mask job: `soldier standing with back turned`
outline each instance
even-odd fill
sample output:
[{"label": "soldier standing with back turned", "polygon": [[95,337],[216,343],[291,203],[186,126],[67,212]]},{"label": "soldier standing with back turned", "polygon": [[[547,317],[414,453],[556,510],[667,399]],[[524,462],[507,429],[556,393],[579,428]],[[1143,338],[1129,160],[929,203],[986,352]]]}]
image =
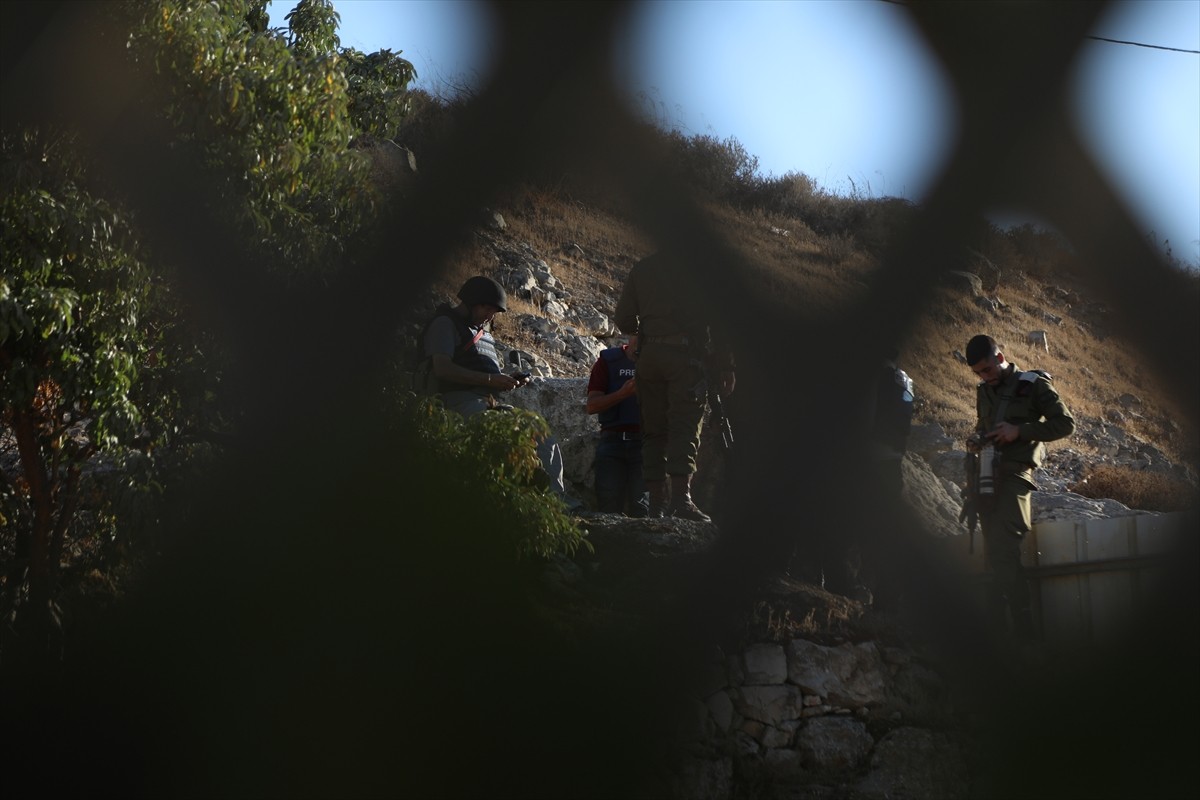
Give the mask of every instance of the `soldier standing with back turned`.
[{"label": "soldier standing with back turned", "polygon": [[698,521],[712,521],[694,503],[690,494],[705,407],[704,398],[696,392],[704,380],[706,365],[719,372],[722,393],[732,393],[735,381],[732,357],[722,348],[713,348],[708,324],[690,290],[694,280],[674,256],[659,252],[636,263],[627,278],[616,311],[616,322],[622,333],[638,336],[637,391],[641,408],[643,443],[643,478],[650,497],[650,516],[671,516]]}]

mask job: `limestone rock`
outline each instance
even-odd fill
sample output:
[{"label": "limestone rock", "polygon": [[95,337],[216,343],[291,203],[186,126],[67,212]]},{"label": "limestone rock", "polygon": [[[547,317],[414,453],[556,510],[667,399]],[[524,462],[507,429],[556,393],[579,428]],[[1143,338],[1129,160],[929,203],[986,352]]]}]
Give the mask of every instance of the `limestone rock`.
[{"label": "limestone rock", "polygon": [[749,719],[776,726],[785,721],[801,719],[802,698],[800,690],[793,686],[744,686],[737,690],[734,699],[734,706],[738,713]]},{"label": "limestone rock", "polygon": [[965,479],[965,463],[967,456],[967,451],[960,449],[953,449],[935,453],[925,457],[933,473],[939,477],[960,485]]},{"label": "limestone rock", "polygon": [[925,523],[926,530],[931,536],[944,537],[959,535],[965,531],[957,520],[961,507],[959,496],[948,492],[944,482],[937,477],[926,462],[910,453],[906,455],[902,465],[904,484],[903,496],[905,503],[917,513]]},{"label": "limestone rock", "polygon": [[751,646],[744,652],[745,672],[745,683],[749,685],[773,685],[783,684],[787,679],[787,660],[782,646],[774,644],[756,644]]},{"label": "limestone rock", "polygon": [[821,717],[809,720],[797,733],[795,747],[805,768],[820,771],[829,771],[854,769],[867,757],[875,743],[863,722],[843,717]]},{"label": "limestone rock", "polygon": [[1070,492],[1047,492],[1035,491],[1031,496],[1033,520],[1035,523],[1057,520],[1077,520],[1113,518],[1132,515],[1138,512],[1115,500],[1090,498]]},{"label": "limestone rock", "polygon": [[982,281],[978,275],[970,272],[952,270],[945,273],[944,281],[947,285],[971,294],[973,296],[983,296],[983,290]]},{"label": "limestone rock", "polygon": [[722,690],[717,692],[710,697],[706,704],[710,715],[718,731],[725,732],[732,726],[734,713],[734,706],[727,691]]},{"label": "limestone rock", "polygon": [[943,426],[935,422],[920,424],[915,424],[911,426],[907,444],[908,450],[927,458],[936,453],[952,449],[955,445],[955,441],[947,435]]},{"label": "limestone rock", "polygon": [[969,796],[968,774],[962,748],[944,734],[917,728],[903,727],[890,732],[880,740],[871,756],[869,774],[854,788],[861,796],[870,800],[889,800],[893,798],[920,798],[924,800],[953,800]]},{"label": "limestone rock", "polygon": [[802,639],[793,639],[788,646],[788,680],[800,688],[806,694],[819,694],[833,704],[854,707],[882,704],[886,700],[885,687],[886,668],[874,643],[848,644],[837,647],[824,646]]}]

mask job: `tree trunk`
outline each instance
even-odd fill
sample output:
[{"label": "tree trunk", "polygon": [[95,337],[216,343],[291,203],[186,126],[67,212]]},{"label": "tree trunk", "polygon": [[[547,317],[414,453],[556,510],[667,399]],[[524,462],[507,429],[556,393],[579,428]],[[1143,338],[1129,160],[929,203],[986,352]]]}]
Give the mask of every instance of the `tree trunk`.
[{"label": "tree trunk", "polygon": [[[22,467],[29,486],[29,501],[33,516],[32,530],[28,533],[28,569],[25,576],[29,589],[28,602],[19,608],[15,625],[20,641],[15,644],[30,663],[40,661],[49,654],[52,627],[50,605],[53,592],[53,571],[51,567],[52,496],[53,486],[38,444],[35,423],[28,411],[13,411],[13,425]],[[15,597],[20,590],[20,586],[13,586],[9,588]]]}]

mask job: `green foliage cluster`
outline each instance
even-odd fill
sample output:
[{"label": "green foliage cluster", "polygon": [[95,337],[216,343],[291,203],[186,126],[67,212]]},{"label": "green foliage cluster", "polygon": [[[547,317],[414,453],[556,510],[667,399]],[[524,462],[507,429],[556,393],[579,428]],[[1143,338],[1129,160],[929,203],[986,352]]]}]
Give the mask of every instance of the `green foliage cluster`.
[{"label": "green foliage cluster", "polygon": [[116,541],[126,502],[147,486],[145,456],[133,448],[145,430],[146,413],[137,401],[139,370],[150,354],[153,336],[146,324],[151,300],[151,274],[139,254],[128,213],[86,189],[84,168],[72,156],[78,145],[68,136],[27,131],[0,135],[0,364],[0,418],[7,430],[0,452],[5,461],[0,480],[0,516],[5,570],[0,588],[0,645],[18,628],[41,648],[46,647],[65,550],[97,554]]},{"label": "green foliage cluster", "polygon": [[369,179],[369,160],[349,144],[362,134],[386,135],[405,112],[404,90],[415,75],[410,63],[389,52],[364,56],[356,51],[338,53],[337,16],[329,0],[303,0],[287,16],[291,33],[287,39],[262,26],[263,0],[229,0],[220,4],[182,0],[155,0],[145,5],[129,39],[134,58],[161,75],[163,96],[157,99],[182,140],[194,144],[220,181],[233,219],[268,265],[290,276],[324,273],[342,260],[346,240],[370,223],[378,199]]},{"label": "green foliage cluster", "polygon": [[[145,356],[146,337],[139,323],[149,288],[147,266],[138,258],[129,219],[123,211],[86,191],[81,166],[71,158],[71,140],[29,132],[4,135],[0,144],[0,261],[5,267],[0,279],[0,354],[4,368],[3,399],[7,413],[57,418],[44,429],[41,444],[50,451],[84,454],[129,442],[136,433],[141,417],[131,398],[139,360]],[[82,441],[66,435],[67,428],[85,421]]]},{"label": "green foliage cluster", "polygon": [[411,63],[388,49],[368,54],[348,48],[342,54],[345,61],[350,100],[349,111],[352,123],[362,135],[385,139],[395,139],[404,119],[411,111],[411,96],[407,86],[417,75]]},{"label": "green foliage cluster", "polygon": [[[229,421],[233,399],[222,397],[221,378],[234,354],[189,314],[173,279],[173,265],[150,259],[140,248],[133,218],[100,195],[73,154],[83,152],[70,137],[9,128],[20,120],[5,120],[0,195],[0,365],[3,369],[0,452],[4,467],[0,493],[0,667],[13,648],[36,659],[56,651],[61,599],[78,593],[85,568],[111,578],[153,551],[166,504],[190,495],[175,489],[199,476],[235,432]],[[323,275],[345,263],[345,242],[371,224],[375,201],[366,158],[354,140],[394,134],[409,108],[407,85],[416,74],[396,53],[337,52],[337,14],[328,0],[304,0],[288,15],[290,37],[269,29],[264,0],[153,0],[123,6],[133,61],[160,77],[159,92],[142,99],[172,123],[173,145],[198,153],[244,250],[285,282]],[[435,465],[458,495],[477,497],[512,539],[514,553],[522,557],[572,551],[585,542],[577,526],[543,485],[533,441],[545,433],[545,422],[526,414],[489,415],[467,424],[444,411],[421,413],[414,407],[393,409],[409,440],[423,443],[406,453],[399,471]]]},{"label": "green foliage cluster", "polygon": [[541,416],[523,409],[481,413],[466,418],[445,409],[437,398],[418,396],[410,392],[394,392],[390,410],[386,414],[410,464],[419,464],[426,477],[432,476],[439,490],[432,495],[453,498],[453,504],[436,510],[436,515],[445,517],[447,523],[461,518],[461,508],[469,507],[474,515],[489,519],[496,534],[511,536],[515,558],[548,557],[556,553],[574,554],[580,546],[591,549],[584,533],[561,501],[550,490],[537,453],[537,442],[551,434],[547,424]]}]

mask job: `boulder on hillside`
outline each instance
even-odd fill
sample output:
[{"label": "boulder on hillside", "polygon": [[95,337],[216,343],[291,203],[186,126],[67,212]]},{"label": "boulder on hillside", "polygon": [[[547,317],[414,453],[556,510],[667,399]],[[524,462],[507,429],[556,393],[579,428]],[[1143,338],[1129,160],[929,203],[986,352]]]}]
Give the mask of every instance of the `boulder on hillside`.
[{"label": "boulder on hillside", "polygon": [[967,532],[958,519],[961,506],[960,500],[947,489],[946,482],[939,478],[925,461],[910,452],[905,457],[902,468],[904,484],[903,495],[905,502],[925,521],[927,533],[935,537],[955,536]]},{"label": "boulder on hillside", "polygon": [[529,409],[545,418],[562,449],[565,475],[569,490],[586,499],[591,498],[594,479],[592,462],[594,455],[595,435],[599,428],[595,417],[585,411],[587,378],[535,378],[528,384],[505,395],[505,401],[517,407]]},{"label": "boulder on hillside", "polygon": [[952,288],[957,289],[976,297],[983,296],[984,292],[981,278],[976,274],[964,271],[951,270],[944,273],[943,283]]},{"label": "boulder on hillside", "polygon": [[1046,492],[1036,491],[1031,494],[1033,523],[1061,520],[1082,520],[1115,518],[1143,513],[1132,509],[1115,500],[1107,499],[1094,499],[1070,492]]},{"label": "boulder on hillside", "polygon": [[960,485],[965,481],[965,463],[967,456],[967,451],[960,449],[954,449],[945,451],[933,453],[925,457],[935,475],[944,480]]},{"label": "boulder on hillside", "polygon": [[915,424],[911,426],[907,444],[909,451],[920,455],[928,459],[932,454],[952,449],[956,441],[948,435],[940,423],[932,422],[923,424]]}]

